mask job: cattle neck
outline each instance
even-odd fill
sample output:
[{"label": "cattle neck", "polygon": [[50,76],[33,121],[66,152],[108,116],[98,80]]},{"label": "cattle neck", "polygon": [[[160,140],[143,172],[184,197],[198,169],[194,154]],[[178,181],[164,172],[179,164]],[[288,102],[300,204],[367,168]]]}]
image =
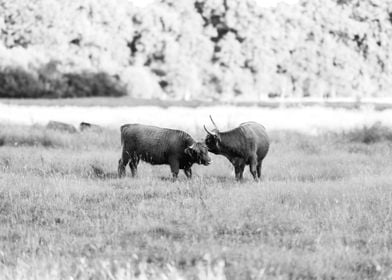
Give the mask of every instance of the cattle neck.
[{"label": "cattle neck", "polygon": [[222,152],[222,154],[224,154],[232,156],[242,156],[241,153],[244,147],[244,140],[243,142],[244,137],[242,129],[238,128],[228,131],[219,133],[220,139],[221,139],[219,144]]}]

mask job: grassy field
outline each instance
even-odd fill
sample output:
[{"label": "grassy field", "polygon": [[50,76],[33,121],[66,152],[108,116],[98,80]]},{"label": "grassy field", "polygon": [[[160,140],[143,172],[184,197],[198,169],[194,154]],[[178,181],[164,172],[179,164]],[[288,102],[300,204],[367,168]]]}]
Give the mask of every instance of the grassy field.
[{"label": "grassy field", "polygon": [[247,169],[243,183],[235,183],[231,165],[223,158],[213,156],[214,163],[210,167],[195,166],[193,179],[188,181],[182,173],[177,182],[171,182],[169,168],[165,166],[155,167],[145,164],[141,165],[138,178],[116,179],[116,172],[120,149],[119,131],[115,130],[70,134],[47,130],[40,126],[3,126],[0,132],[0,279],[264,279],[384,279],[392,277],[392,150],[391,133],[387,128],[377,127],[336,134],[330,133],[317,136],[309,136],[293,132],[271,132],[272,145],[263,170],[264,177],[262,183],[254,183]]}]

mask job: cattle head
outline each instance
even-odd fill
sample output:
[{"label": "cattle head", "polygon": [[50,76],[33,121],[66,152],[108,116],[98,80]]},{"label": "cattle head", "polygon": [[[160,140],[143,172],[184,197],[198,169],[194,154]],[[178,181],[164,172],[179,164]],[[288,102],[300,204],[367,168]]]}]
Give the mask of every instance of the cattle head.
[{"label": "cattle head", "polygon": [[211,131],[208,130],[204,124],[204,128],[207,133],[206,140],[205,138],[205,143],[209,151],[215,154],[219,154],[220,152],[220,145],[221,139],[218,127],[216,125],[211,116],[210,117],[211,121],[213,124],[215,128]]},{"label": "cattle head", "polygon": [[196,142],[191,146],[185,149],[185,154],[189,156],[192,162],[195,163],[202,164],[207,166],[211,163],[211,159],[208,154],[208,149],[205,144],[200,142]]}]

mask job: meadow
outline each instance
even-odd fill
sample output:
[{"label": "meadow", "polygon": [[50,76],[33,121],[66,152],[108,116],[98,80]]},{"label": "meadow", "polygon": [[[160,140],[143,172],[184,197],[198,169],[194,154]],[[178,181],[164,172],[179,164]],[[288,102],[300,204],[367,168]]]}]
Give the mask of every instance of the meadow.
[{"label": "meadow", "polygon": [[272,149],[264,162],[262,183],[254,183],[247,169],[244,182],[236,182],[229,162],[221,157],[213,156],[214,163],[210,167],[194,166],[194,178],[188,181],[182,172],[177,182],[171,182],[169,167],[141,164],[137,179],[130,178],[128,168],[126,179],[116,178],[117,162],[120,155],[120,137],[118,129],[71,134],[47,129],[42,126],[0,125],[0,279],[272,279],[386,279],[392,277],[392,164],[392,130],[380,125],[342,132],[327,132],[314,136],[291,131],[270,131]]}]

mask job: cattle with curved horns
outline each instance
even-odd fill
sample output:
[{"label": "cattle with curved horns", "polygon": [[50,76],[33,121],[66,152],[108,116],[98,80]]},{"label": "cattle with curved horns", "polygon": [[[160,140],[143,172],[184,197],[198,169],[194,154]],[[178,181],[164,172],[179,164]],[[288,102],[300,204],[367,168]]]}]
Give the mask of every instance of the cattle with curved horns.
[{"label": "cattle with curved horns", "polygon": [[211,116],[210,117],[211,121],[215,128],[211,131],[207,129],[204,124],[204,128],[207,133],[205,141],[209,151],[215,154],[224,156],[233,164],[235,171],[235,176],[237,180],[242,180],[245,166],[249,164],[251,173],[256,182],[261,178],[262,161],[268,153],[270,141],[264,126],[255,122],[246,122],[231,130],[223,132],[220,131]]},{"label": "cattle with curved horns", "polygon": [[125,168],[128,163],[134,178],[137,172],[137,167],[140,160],[147,162],[154,165],[169,164],[174,179],[176,179],[180,169],[184,170],[185,175],[189,178],[193,177],[191,168],[194,163],[206,165],[210,165],[211,159],[208,154],[208,150],[205,144],[201,142],[197,142],[187,133],[183,131],[138,124],[129,124],[121,126],[121,133],[122,155],[118,167],[118,173],[119,177],[125,176]]}]

